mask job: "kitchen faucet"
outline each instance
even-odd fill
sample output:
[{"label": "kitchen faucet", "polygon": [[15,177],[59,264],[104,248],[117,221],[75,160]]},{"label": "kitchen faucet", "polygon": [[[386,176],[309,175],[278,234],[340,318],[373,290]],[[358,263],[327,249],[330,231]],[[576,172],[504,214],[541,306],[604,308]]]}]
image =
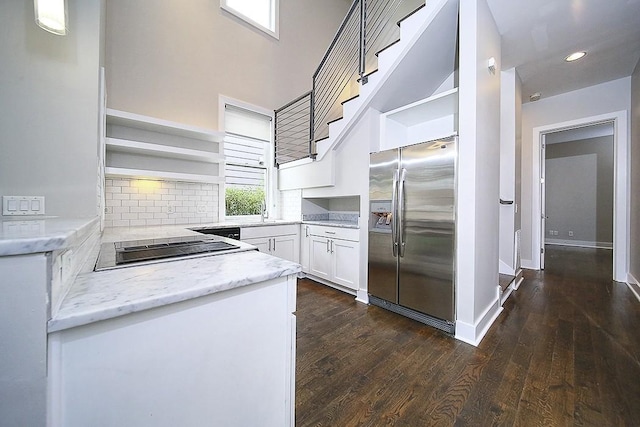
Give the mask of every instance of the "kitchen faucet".
[{"label": "kitchen faucet", "polygon": [[264,199],[261,203],[261,222],[264,222],[265,218],[266,214],[267,216],[266,202]]}]

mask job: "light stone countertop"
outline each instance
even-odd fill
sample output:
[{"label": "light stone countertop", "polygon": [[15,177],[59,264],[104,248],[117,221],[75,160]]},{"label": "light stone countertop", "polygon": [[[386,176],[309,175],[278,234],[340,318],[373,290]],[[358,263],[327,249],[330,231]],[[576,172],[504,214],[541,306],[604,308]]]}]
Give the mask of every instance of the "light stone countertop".
[{"label": "light stone countertop", "polygon": [[338,220],[332,220],[326,219],[328,220],[305,220],[301,223],[305,224],[314,225],[328,226],[342,228],[347,228],[358,229],[360,228],[357,222],[352,221]]},{"label": "light stone countertop", "polygon": [[[147,265],[131,266],[109,270],[87,272],[79,275],[57,311],[48,324],[49,333],[170,304],[301,272],[301,265],[256,251],[252,245],[223,238],[240,246],[247,251],[225,254],[215,254],[189,258],[165,260]],[[189,229],[213,226],[210,224],[136,227],[117,227],[105,229],[102,238],[102,243],[109,242],[200,235]],[[260,225],[278,225],[298,222],[268,222]],[[215,223],[215,226],[237,226],[227,223]]]},{"label": "light stone countertop", "polygon": [[276,278],[298,273],[301,269],[300,265],[256,251],[247,251],[222,255],[215,255],[189,259],[173,260],[161,263],[94,272],[79,275],[55,316],[49,321],[48,328],[49,332],[54,332],[132,313],[183,301]]},{"label": "light stone countertop", "polygon": [[[49,333],[170,304],[297,273],[301,270],[300,265],[256,251],[252,245],[233,241],[246,251],[218,255],[214,254],[186,259],[173,259],[147,265],[134,266],[102,271],[85,271],[78,274],[62,301],[60,306],[48,323]],[[6,256],[50,252],[76,247],[93,232],[99,233],[99,218],[20,217],[22,218],[0,220],[0,256]],[[301,221],[269,221],[262,223],[220,223],[140,227],[122,227],[105,229],[101,242],[106,242],[200,235],[188,228],[214,227],[255,226],[297,224]],[[83,254],[92,257],[88,262],[94,262],[98,252]]]},{"label": "light stone countertop", "polygon": [[3,218],[0,222],[0,256],[31,254],[35,253],[50,252],[66,248],[72,246],[84,238],[99,222],[99,217],[74,219],[53,217],[31,217],[17,217],[13,219]]}]

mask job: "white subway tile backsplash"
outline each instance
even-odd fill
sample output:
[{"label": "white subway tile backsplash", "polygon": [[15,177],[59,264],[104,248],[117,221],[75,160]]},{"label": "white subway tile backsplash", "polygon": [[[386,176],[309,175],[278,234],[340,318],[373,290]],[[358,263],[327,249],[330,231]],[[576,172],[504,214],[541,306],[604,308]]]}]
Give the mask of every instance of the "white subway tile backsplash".
[{"label": "white subway tile backsplash", "polygon": [[157,181],[152,185],[143,185],[140,181],[133,179],[118,179],[106,178],[105,183],[105,226],[109,227],[128,226],[144,226],[170,224],[194,224],[218,221],[218,186],[207,183],[194,183],[175,181]]},{"label": "white subway tile backsplash", "polygon": [[300,220],[302,216],[302,209],[301,205],[302,199],[302,190],[289,190],[287,191],[281,191],[280,194],[279,206],[281,214],[282,219],[291,220]]}]

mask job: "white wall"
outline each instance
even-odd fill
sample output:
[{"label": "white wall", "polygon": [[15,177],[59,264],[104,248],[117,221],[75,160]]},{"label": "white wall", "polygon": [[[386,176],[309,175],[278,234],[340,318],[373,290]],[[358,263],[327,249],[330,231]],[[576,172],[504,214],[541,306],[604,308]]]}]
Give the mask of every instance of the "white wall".
[{"label": "white wall", "polygon": [[[372,143],[379,141],[379,121],[380,113],[373,109],[369,109],[355,126],[351,132],[344,140],[337,149],[335,159],[335,186],[306,189],[302,190],[302,198],[334,198],[344,196],[360,196],[360,230],[360,263],[358,299],[362,301],[368,301],[367,290],[368,276],[368,229],[369,207],[369,154],[372,150]],[[326,156],[320,164],[330,157]]]},{"label": "white wall", "polygon": [[[614,160],[614,137],[608,136],[551,144],[547,143],[545,159],[545,213],[547,217],[545,224],[545,242],[549,243],[582,245],[587,246],[612,247],[613,241]],[[552,230],[558,234],[551,235]]]},{"label": "white wall", "polygon": [[99,70],[101,50],[101,0],[68,0],[69,33],[63,37],[50,34],[36,26],[32,1],[5,1],[0,4],[0,53],[4,59],[0,68],[0,139],[2,146],[0,158],[0,195],[31,195],[46,196],[46,214],[69,216],[96,216]]},{"label": "white wall", "polygon": [[499,245],[500,261],[500,273],[514,275],[516,271],[515,249],[515,233],[519,228],[520,218],[520,212],[517,208],[519,201],[518,197],[520,192],[517,184],[519,180],[520,167],[519,154],[521,143],[521,82],[516,70],[514,68],[501,72],[500,129],[500,198],[506,200],[512,200],[515,204],[507,205],[501,205],[499,210],[500,220],[500,240]]},{"label": "white wall", "polygon": [[50,256],[43,254],[0,257],[0,291],[2,295],[0,304],[0,426],[46,426],[47,402],[47,337],[46,324],[48,317],[45,302],[47,298],[48,278],[47,271],[50,267]]},{"label": "white wall", "polygon": [[522,213],[522,258],[524,267],[533,265],[532,241],[534,224],[534,216],[539,215],[539,206],[532,206],[533,170],[534,162],[539,161],[534,158],[533,149],[533,128],[625,110],[629,110],[631,81],[630,77],[620,79],[608,82],[533,102],[525,103],[522,110],[522,199],[521,203]]},{"label": "white wall", "polygon": [[631,91],[631,149],[630,162],[631,166],[630,177],[630,208],[631,213],[630,218],[630,259],[629,272],[635,282],[640,284],[640,175],[640,61],[639,61],[632,76]]},{"label": "white wall", "polygon": [[278,108],[312,88],[312,76],[348,9],[350,2],[343,0],[280,0],[280,40],[275,39],[220,9],[218,0],[164,0],[108,0],[107,5],[107,87],[109,107],[188,124],[218,129],[218,95],[224,95],[269,109]]},{"label": "white wall", "polygon": [[[500,37],[486,0],[465,1],[460,4],[459,141],[457,217],[456,337],[474,344],[478,342],[499,311],[497,302],[499,242],[500,130],[500,69],[501,64]],[[496,75],[491,74],[486,67],[487,60],[492,57],[496,59]]]}]

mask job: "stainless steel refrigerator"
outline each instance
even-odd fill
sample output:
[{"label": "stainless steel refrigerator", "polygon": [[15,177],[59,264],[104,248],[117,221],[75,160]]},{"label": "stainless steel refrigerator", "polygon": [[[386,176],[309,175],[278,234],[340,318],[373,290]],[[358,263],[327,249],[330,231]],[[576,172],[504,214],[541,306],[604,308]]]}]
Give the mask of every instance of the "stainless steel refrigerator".
[{"label": "stainless steel refrigerator", "polygon": [[455,261],[455,203],[457,136],[371,154],[370,163],[370,196],[368,290],[370,303],[390,310],[451,333],[455,331],[455,299],[454,295]]}]

